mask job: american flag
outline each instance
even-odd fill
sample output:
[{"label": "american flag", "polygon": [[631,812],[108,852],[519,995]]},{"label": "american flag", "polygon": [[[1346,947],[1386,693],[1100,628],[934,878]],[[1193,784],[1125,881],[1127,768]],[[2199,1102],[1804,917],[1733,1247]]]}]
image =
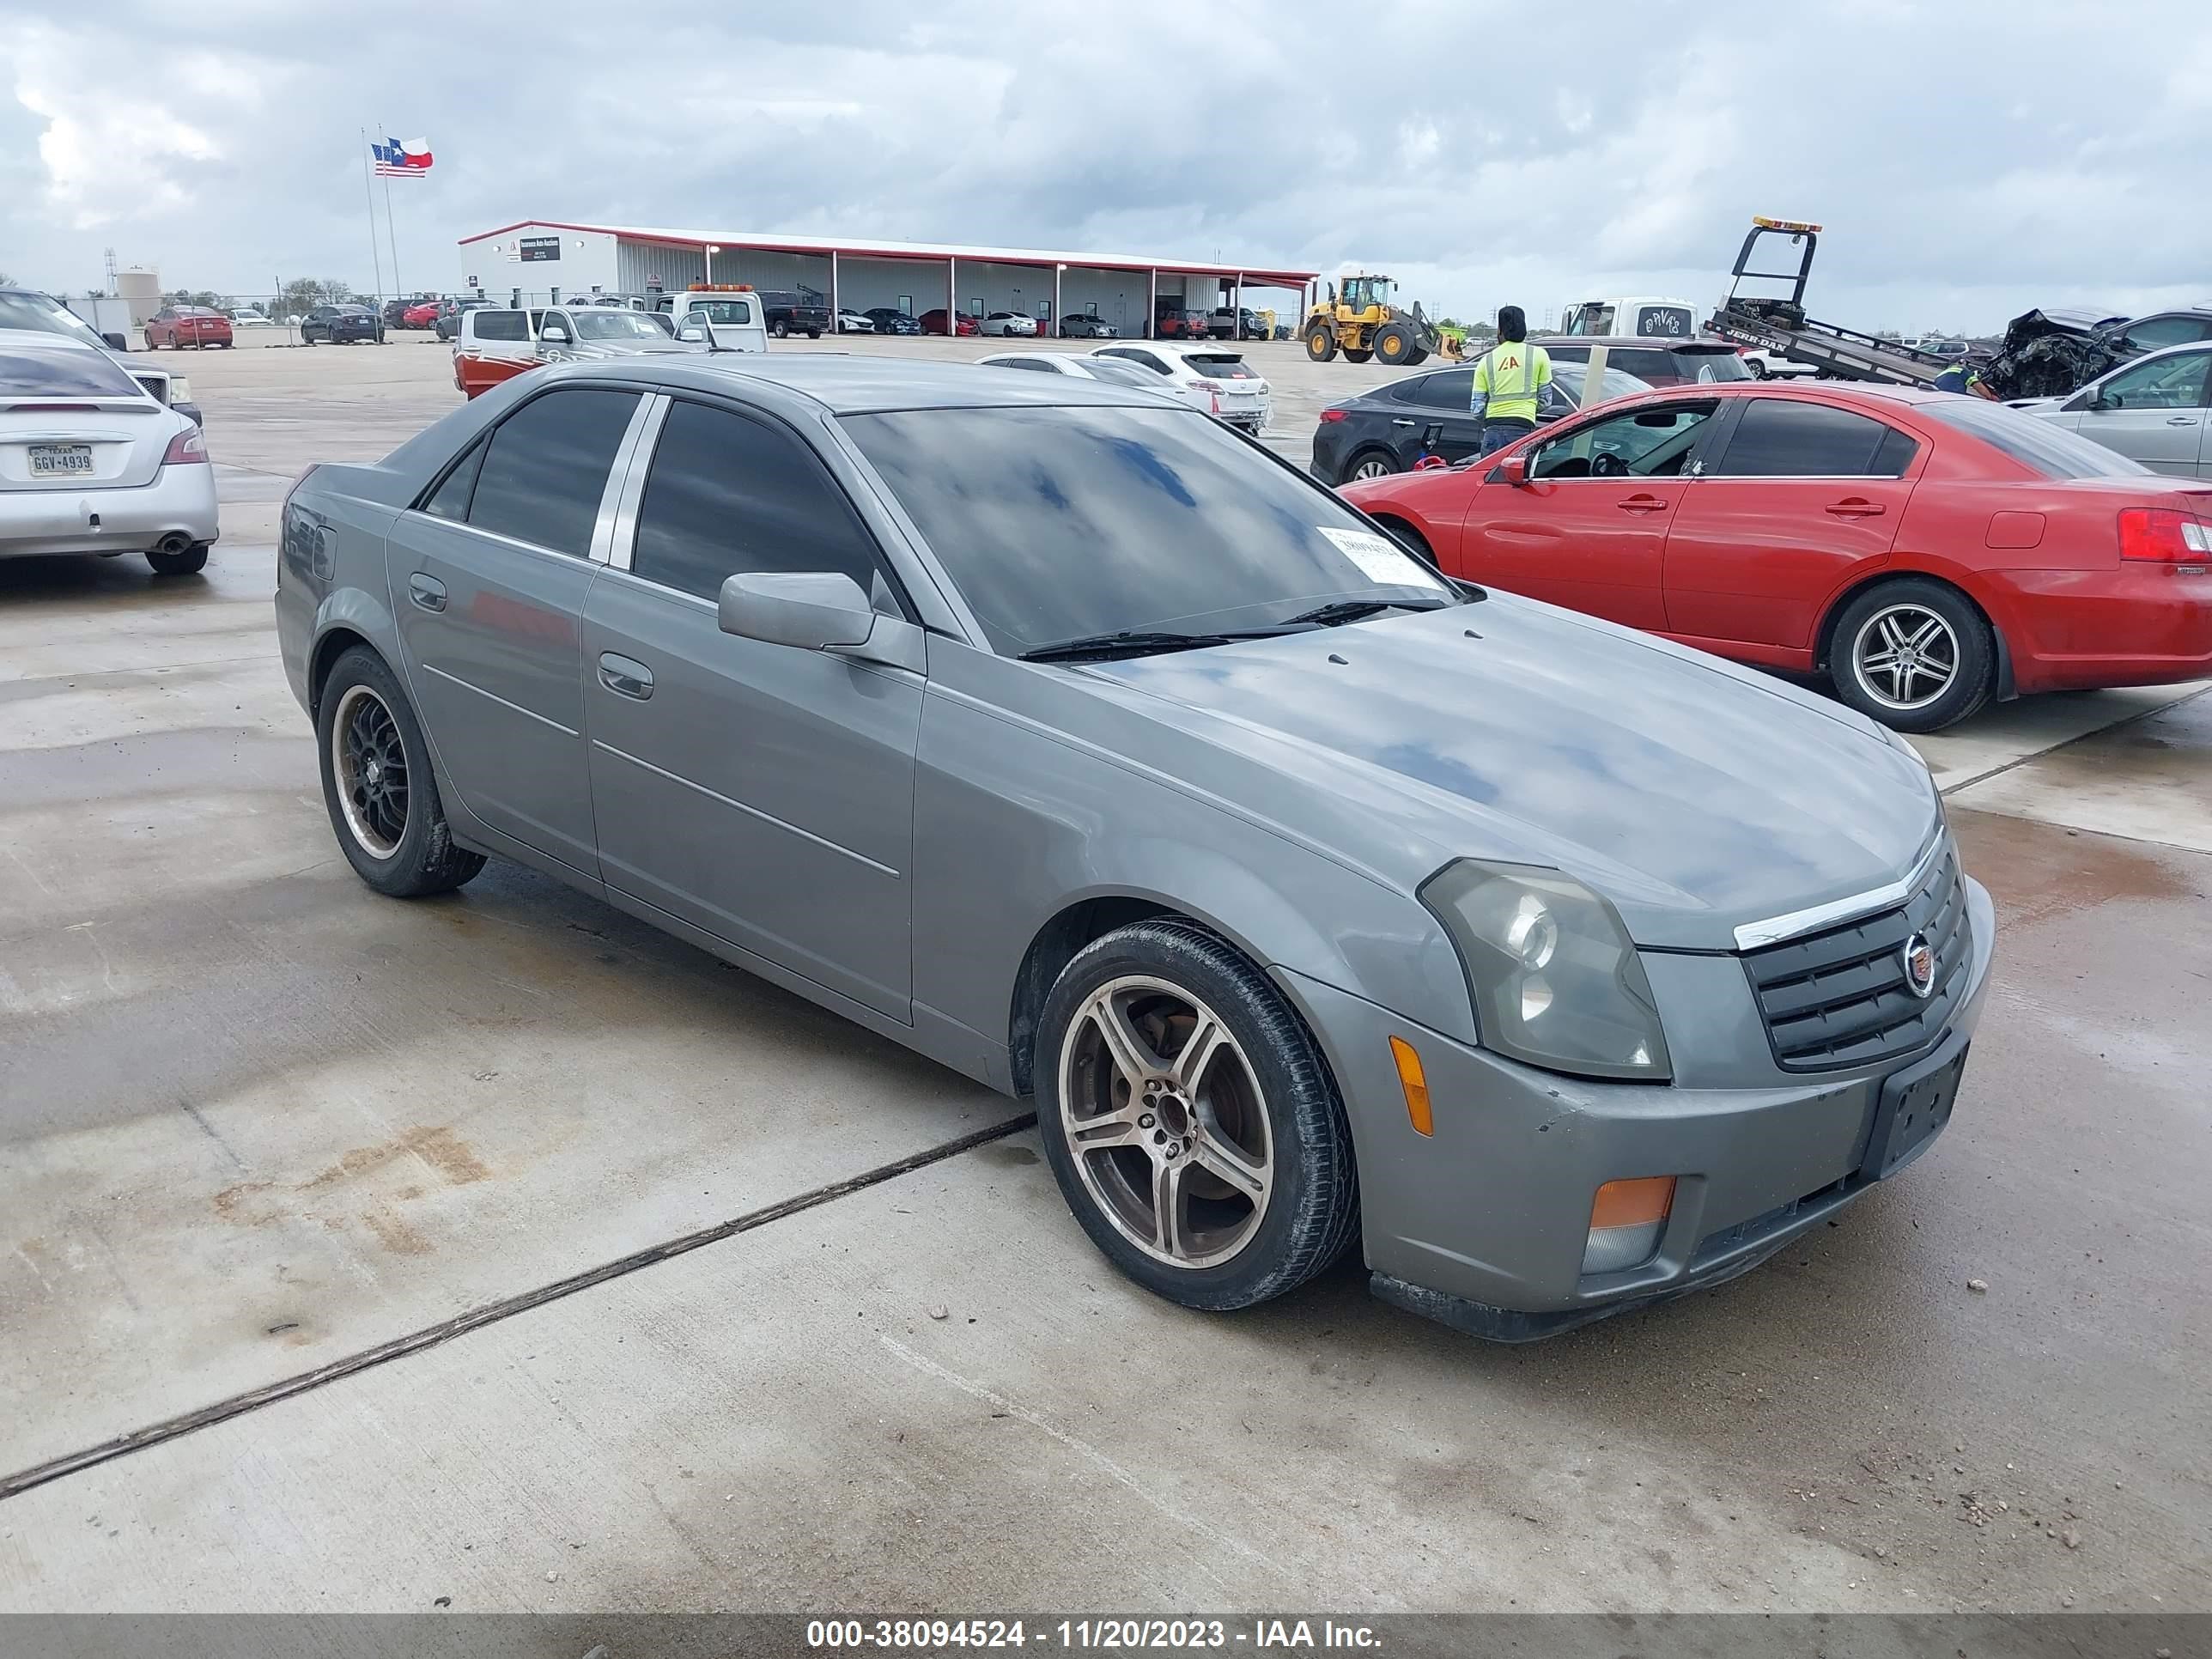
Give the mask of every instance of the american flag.
[{"label": "american flag", "polygon": [[428,140],[422,138],[403,140],[387,138],[380,143],[372,143],[371,149],[374,161],[374,173],[380,177],[416,177],[426,173],[434,164]]}]

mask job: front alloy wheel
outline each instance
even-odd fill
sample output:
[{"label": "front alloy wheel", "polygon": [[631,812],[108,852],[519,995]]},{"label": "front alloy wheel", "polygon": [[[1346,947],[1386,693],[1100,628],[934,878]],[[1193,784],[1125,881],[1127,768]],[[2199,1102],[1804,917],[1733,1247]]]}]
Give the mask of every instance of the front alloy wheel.
[{"label": "front alloy wheel", "polygon": [[1221,937],[1180,918],[1161,917],[1117,928],[1079,951],[1057,978],[1037,1020],[1035,1062],[1040,1139],[1063,1196],[1092,1243],[1133,1281],[1187,1307],[1220,1310],[1249,1307],[1300,1285],[1337,1258],[1358,1227],[1358,1188],[1343,1103],[1312,1033],[1267,976]]},{"label": "front alloy wheel", "polygon": [[1273,1183],[1270,1139],[1261,1094],[1248,1059],[1218,1014],[1189,994],[1158,978],[1133,975],[1112,980],[1088,999],[1063,1042],[1060,1062],[1062,1127],[1084,1186],[1111,1224],[1139,1250],[1172,1267],[1207,1267],[1229,1260],[1248,1243],[1265,1215]]}]

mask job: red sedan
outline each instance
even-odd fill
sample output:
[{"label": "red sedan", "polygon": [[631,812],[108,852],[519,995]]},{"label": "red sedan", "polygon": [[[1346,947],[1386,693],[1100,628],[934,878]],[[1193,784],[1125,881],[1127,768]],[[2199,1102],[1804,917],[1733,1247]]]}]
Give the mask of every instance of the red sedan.
[{"label": "red sedan", "polygon": [[434,326],[442,307],[446,302],[439,298],[411,303],[402,313],[402,325],[409,328],[428,329]]},{"label": "red sedan", "polygon": [[216,347],[230,348],[235,344],[231,319],[219,312],[202,307],[173,305],[165,307],[145,323],[146,349],[150,351],[167,346],[173,349]]},{"label": "red sedan", "polygon": [[1965,717],[1992,697],[2053,690],[2176,683],[2212,676],[2212,489],[2162,477],[2075,434],[1974,397],[1830,382],[1790,386],[1761,383],[1680,386],[1620,399],[1520,440],[1486,460],[1348,484],[1341,492],[1454,575],[1492,584],[1760,667],[1830,677],[1841,698],[1879,721],[1905,731],[1934,731]]},{"label": "red sedan", "polygon": [[[937,308],[923,313],[918,319],[922,333],[933,335],[945,335],[953,333],[955,329],[948,327],[948,312],[944,308]],[[980,334],[980,321],[968,313],[958,313],[953,317],[958,336],[972,336]]]}]

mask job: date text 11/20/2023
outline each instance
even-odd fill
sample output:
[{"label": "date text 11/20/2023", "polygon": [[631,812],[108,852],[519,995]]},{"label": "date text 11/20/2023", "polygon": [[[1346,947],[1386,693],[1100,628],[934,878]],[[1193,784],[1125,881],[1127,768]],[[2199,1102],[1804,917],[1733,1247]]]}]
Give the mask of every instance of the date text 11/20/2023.
[{"label": "date text 11/20/2023", "polygon": [[950,1648],[1019,1649],[1032,1645],[1076,1650],[1175,1650],[1237,1648],[1283,1650],[1371,1649],[1380,1644],[1370,1626],[1297,1618],[1251,1620],[1236,1624],[1219,1619],[1109,1618],[1048,1621],[994,1619],[810,1620],[805,1632],[808,1647],[823,1650],[878,1650],[934,1651]]}]

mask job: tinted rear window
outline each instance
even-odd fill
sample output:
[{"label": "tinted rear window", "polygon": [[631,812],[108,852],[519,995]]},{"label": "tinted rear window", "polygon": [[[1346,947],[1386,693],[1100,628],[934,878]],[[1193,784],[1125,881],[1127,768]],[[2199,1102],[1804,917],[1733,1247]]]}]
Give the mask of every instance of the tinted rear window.
[{"label": "tinted rear window", "polygon": [[[1909,441],[1900,452],[1885,446],[1893,431],[1886,423],[1857,413],[1818,403],[1773,398],[1749,399],[1723,454],[1710,471],[1713,476],[1801,477],[1897,476],[1913,453]],[[1877,458],[1897,471],[1880,472]]]},{"label": "tinted rear window", "polygon": [[1186,362],[1195,373],[1217,380],[1240,380],[1258,378],[1239,356],[1229,354],[1194,354],[1186,357]]},{"label": "tinted rear window", "polygon": [[1386,390],[1395,401],[1425,407],[1472,410],[1474,368],[1465,368],[1415,376],[1394,384]]},{"label": "tinted rear window", "polygon": [[100,351],[64,349],[52,351],[13,350],[0,352],[0,396],[136,398],[144,395],[139,385],[112,358]]},{"label": "tinted rear window", "polygon": [[2141,465],[2058,425],[2031,415],[1976,398],[1955,396],[1917,405],[1917,411],[1990,444],[2015,461],[2051,480],[2138,476],[2149,471]]},{"label": "tinted rear window", "polygon": [[506,418],[492,433],[468,512],[471,525],[580,558],[587,555],[597,514],[614,457],[636,407],[637,392],[576,388],[556,390],[528,402]]}]

